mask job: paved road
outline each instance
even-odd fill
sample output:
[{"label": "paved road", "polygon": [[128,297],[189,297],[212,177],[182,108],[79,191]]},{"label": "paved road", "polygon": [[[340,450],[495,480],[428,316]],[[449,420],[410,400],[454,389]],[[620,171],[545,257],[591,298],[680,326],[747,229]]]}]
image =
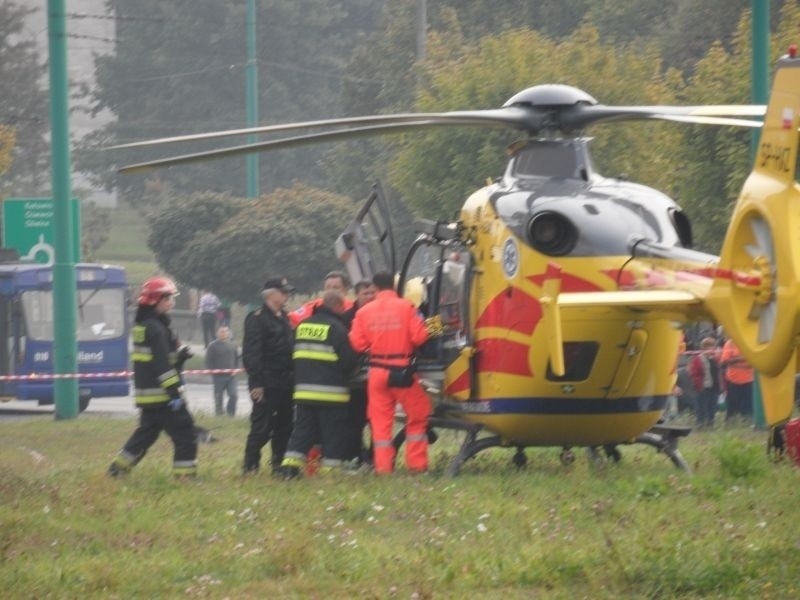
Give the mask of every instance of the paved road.
[{"label": "paved road", "polygon": [[[85,412],[85,414],[108,414],[121,417],[135,417],[138,413],[131,396],[114,398],[93,398]],[[187,394],[190,408],[193,413],[202,413],[213,416],[214,410],[213,389],[212,384],[201,381],[187,383]],[[38,406],[35,401],[26,401],[14,400],[6,403],[0,402],[0,420],[6,420],[17,417],[40,414],[44,415],[53,414],[54,406]],[[249,416],[251,405],[245,383],[240,381],[238,389],[237,417],[245,417]]]}]

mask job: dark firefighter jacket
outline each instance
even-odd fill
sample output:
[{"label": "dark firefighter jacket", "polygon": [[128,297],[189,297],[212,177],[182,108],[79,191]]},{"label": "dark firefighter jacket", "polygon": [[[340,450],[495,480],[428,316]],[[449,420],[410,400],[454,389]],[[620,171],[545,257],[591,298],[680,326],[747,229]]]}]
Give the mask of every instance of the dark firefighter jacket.
[{"label": "dark firefighter jacket", "polygon": [[132,358],[134,373],[135,401],[138,406],[149,406],[166,403],[172,398],[181,396],[178,390],[182,382],[176,364],[177,339],[170,327],[170,318],[166,315],[156,315],[151,308],[142,307],[132,330],[133,346]]},{"label": "dark firefighter jacket", "polygon": [[275,315],[267,306],[262,307],[248,314],[245,320],[242,350],[242,363],[247,372],[249,389],[260,387],[265,388],[291,389],[293,385],[293,366],[292,362],[293,332],[286,313],[282,312],[280,316]]},{"label": "dark firefighter jacket", "polygon": [[347,331],[339,316],[330,311],[324,306],[316,307],[313,315],[300,323],[295,332],[294,354],[295,378],[294,401],[301,404],[331,405],[337,403],[346,403],[349,399],[349,380],[357,361],[357,356],[350,346],[347,336]]}]

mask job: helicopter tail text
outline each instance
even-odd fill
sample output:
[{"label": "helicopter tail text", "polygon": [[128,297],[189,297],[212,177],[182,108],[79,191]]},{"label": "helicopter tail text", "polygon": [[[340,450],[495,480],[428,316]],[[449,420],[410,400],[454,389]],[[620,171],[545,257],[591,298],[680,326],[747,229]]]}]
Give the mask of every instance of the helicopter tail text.
[{"label": "helicopter tail text", "polygon": [[798,343],[800,339],[800,186],[797,182],[800,115],[800,59],[793,55],[780,58],[752,172],[746,180],[735,208],[721,251],[719,269],[706,301],[709,309],[760,375],[766,420],[771,425],[788,420],[793,408],[795,374],[798,368]]}]

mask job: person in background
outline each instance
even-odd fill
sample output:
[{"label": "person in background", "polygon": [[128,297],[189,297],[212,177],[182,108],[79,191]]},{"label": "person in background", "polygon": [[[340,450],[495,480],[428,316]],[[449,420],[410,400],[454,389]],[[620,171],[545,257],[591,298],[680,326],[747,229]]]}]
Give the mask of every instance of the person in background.
[{"label": "person in background", "polygon": [[752,387],[754,376],[753,369],[742,355],[738,347],[732,339],[728,339],[724,344],[720,358],[720,364],[725,370],[725,381],[727,390],[726,399],[726,421],[737,415],[752,417]]},{"label": "person in background", "polygon": [[271,440],[271,464],[273,473],[278,473],[291,434],[294,408],[292,398],[294,383],[293,358],[293,331],[284,307],[295,288],[289,284],[285,277],[280,276],[267,279],[262,292],[263,305],[245,317],[242,351],[243,365],[248,375],[248,386],[252,403],[250,421],[251,425],[245,447],[243,473],[250,474],[259,471],[262,448]]},{"label": "person in background", "polygon": [[[239,354],[236,345],[231,342],[231,329],[226,326],[220,326],[217,331],[217,339],[207,346],[205,356],[205,364],[207,369],[224,370],[233,370],[238,366]],[[237,393],[237,381],[234,373],[211,374],[214,388],[215,414],[219,416],[226,414],[231,417],[235,415],[238,398]],[[225,393],[228,397],[227,406],[223,407]]]},{"label": "person in background", "polygon": [[388,474],[394,471],[395,449],[393,443],[393,427],[397,402],[401,404],[406,414],[406,465],[409,472],[420,473],[428,470],[428,442],[427,429],[431,406],[430,400],[421,386],[417,375],[413,374],[407,387],[389,387],[390,371],[408,367],[412,363],[415,350],[427,341],[429,334],[426,324],[412,304],[394,291],[394,278],[390,273],[382,272],[374,275],[373,282],[378,290],[375,299],[356,312],[349,337],[353,349],[358,353],[369,352],[369,367],[367,384],[368,402],[368,416],[373,436],[375,473]]},{"label": "person in background", "polygon": [[704,337],[700,343],[700,351],[692,357],[688,367],[693,387],[696,392],[696,406],[695,413],[697,428],[713,428],[718,398],[721,389],[719,368],[717,356],[716,340],[712,337]]},{"label": "person in background", "polygon": [[[325,277],[323,283],[323,293],[329,291],[338,291],[345,299],[345,310],[349,310],[354,302],[346,297],[349,289],[350,283],[349,279],[345,273],[341,271],[336,270],[328,273]],[[320,297],[308,301],[297,309],[289,313],[289,320],[294,328],[303,320],[313,314],[314,309],[322,304],[322,298]]]},{"label": "person in background", "polygon": [[135,323],[132,329],[134,384],[134,395],[136,404],[140,411],[139,425],[109,466],[108,474],[114,478],[128,473],[144,456],[163,430],[171,437],[174,446],[173,463],[173,474],[179,477],[196,475],[197,465],[197,445],[194,423],[185,401],[180,373],[184,362],[191,354],[186,346],[180,347],[177,338],[170,326],[169,312],[174,306],[174,298],[178,292],[174,282],[165,277],[154,277],[144,281],[138,297]]},{"label": "person in background", "polygon": [[323,294],[322,304],[316,307],[313,313],[296,327],[294,348],[295,384],[293,397],[296,407],[295,423],[281,467],[281,475],[288,479],[300,476],[306,465],[306,457],[313,445],[321,441],[321,473],[344,465],[350,442],[350,436],[348,403],[351,397],[348,382],[357,358],[348,341],[347,331],[340,318],[344,310],[344,298],[339,291],[329,290]]},{"label": "person in background", "polygon": [[204,345],[206,347],[216,338],[217,322],[217,313],[221,307],[221,303],[217,296],[210,291],[201,291],[201,295],[198,304],[198,317],[200,321],[203,335]]}]

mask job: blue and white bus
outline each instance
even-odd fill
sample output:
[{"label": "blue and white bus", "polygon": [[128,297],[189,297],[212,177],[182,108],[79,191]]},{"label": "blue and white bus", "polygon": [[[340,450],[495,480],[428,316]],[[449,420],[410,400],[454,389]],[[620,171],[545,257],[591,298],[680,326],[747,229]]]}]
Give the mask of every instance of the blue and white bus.
[{"label": "blue and white bus", "polygon": [[[36,400],[40,404],[53,404],[53,379],[41,376],[53,373],[53,271],[51,265],[13,262],[0,264],[0,339],[6,338],[7,344],[0,344],[0,390],[2,399]],[[128,350],[127,286],[124,269],[116,266],[82,263],[76,266],[76,281],[78,290],[76,329],[80,411],[84,410],[92,397],[125,396],[129,395]]]}]

